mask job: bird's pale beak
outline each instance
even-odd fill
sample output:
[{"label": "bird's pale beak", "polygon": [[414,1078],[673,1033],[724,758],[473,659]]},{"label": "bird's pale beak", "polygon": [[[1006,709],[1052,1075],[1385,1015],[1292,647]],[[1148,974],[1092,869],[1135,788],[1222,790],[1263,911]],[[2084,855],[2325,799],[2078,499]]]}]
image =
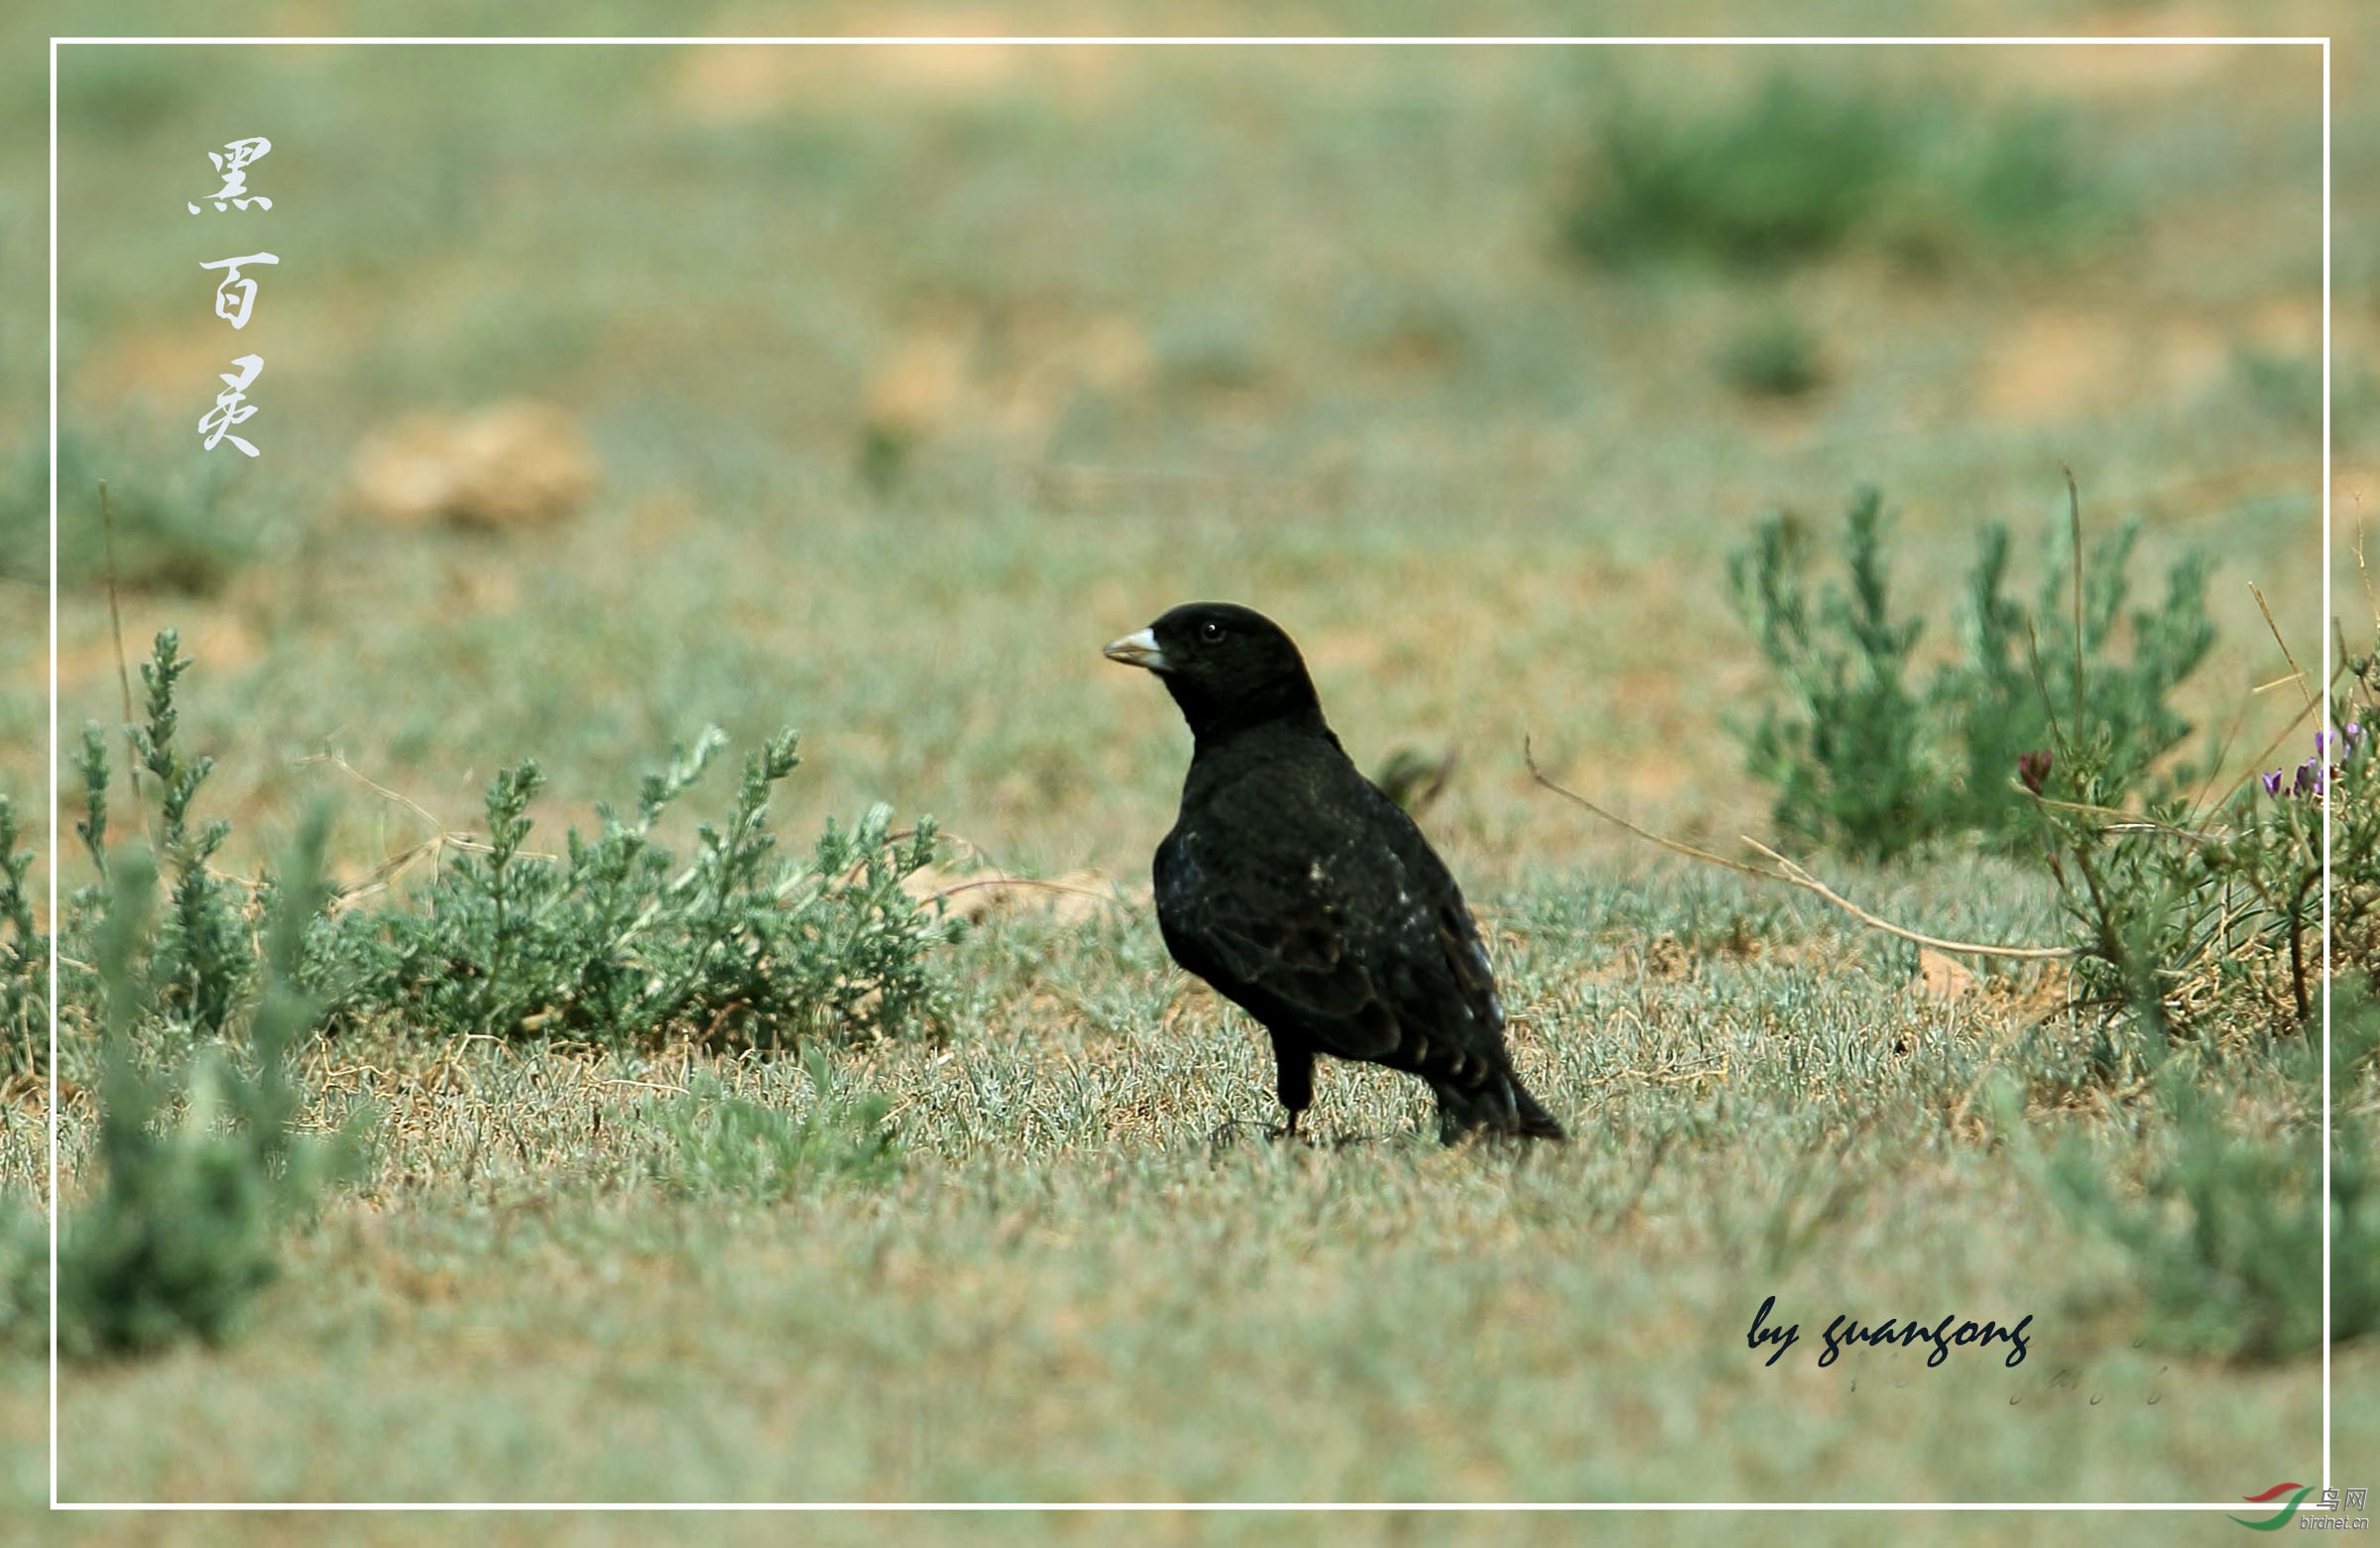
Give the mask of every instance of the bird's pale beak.
[{"label": "bird's pale beak", "polygon": [[1154,638],[1153,629],[1145,629],[1137,633],[1117,640],[1104,647],[1103,654],[1109,659],[1154,671],[1163,671],[1168,664]]}]

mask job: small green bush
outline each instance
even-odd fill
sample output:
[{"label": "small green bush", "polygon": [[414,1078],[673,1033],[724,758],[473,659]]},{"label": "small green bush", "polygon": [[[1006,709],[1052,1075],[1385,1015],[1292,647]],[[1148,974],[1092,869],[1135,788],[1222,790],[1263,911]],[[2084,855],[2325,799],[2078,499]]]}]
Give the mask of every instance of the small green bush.
[{"label": "small green bush", "polygon": [[291,1049],[313,1025],[317,1009],[295,981],[304,931],[326,894],[319,879],[325,821],[318,815],[304,828],[292,862],[278,882],[265,948],[261,989],[246,1016],[247,1070],[219,1043],[203,1047],[171,1076],[144,1071],[136,1040],[166,1010],[155,998],[160,979],[142,961],[162,946],[151,925],[156,872],[145,849],[116,855],[107,904],[93,943],[102,990],[101,1190],[65,1217],[59,1267],[60,1347],[75,1355],[143,1353],[194,1336],[215,1342],[235,1330],[253,1295],[274,1277],[279,1235],[315,1205],[327,1187],[358,1169],[365,1147],[362,1114],[328,1136],[299,1132],[303,1098],[289,1074]]},{"label": "small green bush", "polygon": [[1880,493],[1866,488],[1853,501],[1847,520],[1848,591],[1830,583],[1812,604],[1806,578],[1810,543],[1801,523],[1785,514],[1761,522],[1751,546],[1731,554],[1727,573],[1737,602],[1757,632],[1763,655],[1783,679],[1797,709],[1791,713],[1771,704],[1744,736],[1750,773],[1779,788],[1774,817],[1782,830],[1870,859],[1885,859],[1929,837],[1940,819],[1941,780],[1927,762],[1915,695],[1905,681],[1908,659],[1924,621],[1893,619],[1889,607],[1882,542],[1884,518]]},{"label": "small green bush", "polygon": [[[151,776],[161,807],[155,842],[170,878],[169,906],[152,948],[142,953],[143,999],[161,1015],[201,1034],[221,1032],[247,986],[254,966],[251,901],[239,885],[218,875],[210,864],[231,829],[220,819],[192,822],[191,806],[214,767],[212,758],[183,759],[177,742],[177,687],[192,661],[179,654],[178,632],[167,628],[156,637],[151,659],[141,665],[148,714],[143,724],[124,728],[138,765]],[[104,732],[90,723],[73,760],[82,783],[84,815],[74,825],[101,883],[71,897],[65,929],[70,942],[89,934],[92,915],[110,904],[109,792],[113,775]],[[87,972],[74,975],[74,985],[87,993],[92,988]],[[79,944],[65,955],[86,961]]]},{"label": "small green bush", "polygon": [[2228,870],[2293,928],[2292,962],[2297,972],[2301,1014],[2311,1014],[2312,1001],[2303,988],[2321,898],[2324,813],[2329,813],[2329,902],[2334,971],[2380,973],[2380,636],[2370,649],[2341,662],[2343,685],[2329,700],[2330,733],[2312,734],[2313,755],[2292,768],[2273,769],[2243,795],[2235,840],[2222,857]]},{"label": "small green bush", "polygon": [[[2333,968],[2371,972],[2380,942],[2380,795],[2371,734],[2380,672],[2369,655],[2348,660],[2349,681],[2327,706],[2335,733],[2313,732],[2314,756],[2210,799],[2189,789],[2187,769],[2168,778],[2142,778],[2114,758],[2105,734],[2077,736],[2052,721],[2053,750],[2037,755],[2024,772],[2043,855],[2082,952],[2076,975],[2085,1000],[2127,1008],[2146,1028],[2169,1036],[2210,1021],[2217,1011],[2270,1021],[2276,1031],[2310,1028],[2320,997],[2324,819],[2328,817]],[[2101,1062],[2113,1069],[2117,1048],[2103,1046]]]},{"label": "small green bush", "polygon": [[2032,607],[2003,595],[2008,565],[2008,531],[1996,522],[1983,530],[1969,587],[1962,659],[1939,675],[1929,696],[1946,735],[1959,751],[1960,765],[1946,823],[2006,841],[2032,830],[2030,802],[2009,780],[2025,754],[2051,748],[2060,736],[2089,747],[2096,774],[2085,797],[2111,806],[2136,791],[2173,789],[2194,782],[2198,772],[2182,767],[2153,781],[2157,764],[2181,745],[2193,729],[2171,703],[2171,694],[2202,664],[2216,636],[2204,603],[2209,564],[2202,552],[2185,553],[2171,568],[2159,606],[2129,611],[2131,652],[2119,657],[2113,648],[2129,597],[2131,554],[2140,529],[2131,521],[2083,555],[2081,651],[2075,642],[2073,530],[2052,524],[2045,546],[2049,557]]},{"label": "small green bush", "polygon": [[1769,78],[1746,106],[1734,114],[1683,120],[1630,112],[1608,120],[1601,137],[1604,180],[1571,211],[1565,231],[1576,250],[1609,265],[1686,253],[1741,264],[1778,264],[1838,247],[1869,214],[1891,173],[1896,150],[1879,108],[1866,97],[1824,90],[1789,75]]},{"label": "small green bush", "polygon": [[528,804],[541,780],[534,761],[500,773],[486,791],[487,841],[460,852],[411,904],[349,913],[321,924],[309,944],[306,974],[345,1018],[400,1017],[428,1031],[513,1036],[573,1033],[654,1041],[673,1033],[774,1046],[832,1030],[855,1036],[938,1025],[942,994],[925,958],[957,925],[906,894],[901,883],[931,862],[936,837],[929,819],[903,835],[891,832],[891,809],[878,804],[847,830],[828,820],[807,863],[778,857],[767,817],[771,792],[798,764],[789,730],[750,757],[725,825],[700,824],[692,863],[683,866],[652,836],[664,811],[695,783],[727,740],[715,727],[645,783],[632,821],[599,806],[600,830],[590,841],[572,829],[563,861],[527,854]]},{"label": "small green bush", "polygon": [[2215,914],[2213,923],[2202,926],[2206,954],[2219,977],[2248,988],[2279,978],[2297,1021],[2310,1024],[2318,1007],[2323,880],[2323,823],[2329,816],[2329,905],[2333,972],[2370,973],[2380,968],[2380,786],[2374,737],[2380,669],[2368,655],[2348,660],[2349,685],[2331,701],[2332,733],[2312,733],[2313,756],[2295,766],[2266,773],[2215,813],[2174,812],[2203,830],[2191,844],[2162,846],[2167,870],[2183,872],[2201,894],[2200,915]]},{"label": "small green bush", "polygon": [[47,1070],[48,1014],[48,934],[37,927],[28,881],[35,852],[17,848],[24,835],[14,801],[0,794],[0,1075],[22,1072],[41,1073]]},{"label": "small green bush", "polygon": [[[127,729],[128,738],[162,799],[157,840],[171,879],[170,906],[151,963],[151,991],[168,1012],[178,1012],[193,1029],[209,1033],[221,1030],[254,966],[243,897],[236,884],[217,876],[210,865],[231,830],[228,821],[212,819],[192,824],[190,806],[214,767],[210,756],[185,760],[176,742],[178,720],[176,698],[178,683],[193,662],[179,654],[178,633],[168,628],[156,637],[151,660],[140,666],[146,691],[147,723]],[[98,788],[105,789],[105,768],[97,772]],[[103,815],[94,808],[90,820],[103,824]]]},{"label": "small green bush", "polygon": [[[935,1023],[943,990],[924,958],[957,925],[901,888],[934,854],[932,824],[895,834],[882,805],[847,830],[828,822],[807,862],[779,859],[767,817],[770,793],[798,764],[789,731],[750,758],[724,825],[699,824],[695,854],[682,866],[652,833],[726,743],[715,728],[644,783],[633,820],[603,808],[592,840],[570,832],[566,861],[530,854],[528,806],[540,781],[534,762],[501,772],[488,788],[486,842],[467,842],[418,896],[333,914],[321,865],[328,821],[316,812],[285,870],[250,889],[211,870],[229,827],[192,812],[213,764],[180,752],[177,698],[191,663],[168,629],[145,665],[146,720],[125,730],[156,804],[154,844],[111,844],[107,736],[90,725],[75,760],[84,791],[77,828],[98,879],[68,899],[61,1022],[99,1042],[102,1188],[65,1220],[60,1262],[61,1338],[76,1355],[151,1351],[185,1337],[225,1338],[275,1270],[278,1239],[363,1156],[362,1117],[330,1135],[301,1134],[291,1050],[329,1018],[403,1018],[430,1033],[748,1036],[772,1042]],[[809,1068],[818,1099],[800,1121],[708,1091],[661,1120],[679,1143],[667,1174],[692,1188],[773,1197],[806,1175],[884,1176],[897,1157],[881,1100],[843,1097],[814,1047]],[[0,800],[0,991],[13,1027],[44,1014],[32,966],[41,959],[13,807]],[[46,1308],[30,1226],[0,1217],[0,1337],[29,1344]],[[155,1051],[179,1039],[197,1048],[163,1074]],[[170,890],[157,907],[160,856]]]},{"label": "small green bush", "polygon": [[2134,526],[2089,546],[2077,588],[2078,509],[2051,554],[2034,604],[2007,596],[2008,536],[1998,525],[1985,529],[1968,585],[1959,657],[1938,669],[1922,696],[1907,681],[1907,661],[1925,621],[1894,616],[1885,583],[1880,501],[1866,490],[1851,507],[1846,542],[1849,583],[1809,594],[1807,539],[1791,517],[1770,518],[1729,561],[1734,595],[1790,695],[1742,729],[1751,773],[1777,786],[1776,825],[1799,839],[1878,862],[1929,842],[1968,837],[2045,866],[2069,923],[2077,1003],[2123,1012],[2152,1035],[2145,1049],[2123,1043],[2105,1021],[2090,1064],[2103,1077],[2136,1065],[2166,1039],[2212,1025],[2218,1012],[2284,1032],[2309,1025],[2320,997],[2324,817],[2330,819],[2330,899],[2336,967],[2372,971],[2380,957],[2380,649],[2348,660],[2327,708],[2336,741],[2314,732],[2314,757],[2218,793],[2205,770],[2172,758],[2192,731],[2171,698],[2205,655],[2215,636],[2204,605],[2207,563],[2195,553],[2176,562],[2157,606],[2126,610]]},{"label": "small green bush", "polygon": [[[828,820],[805,861],[778,856],[768,813],[772,792],[797,766],[794,733],[784,732],[750,757],[725,822],[698,824],[693,856],[684,863],[654,839],[655,826],[727,745],[715,727],[644,782],[633,818],[601,805],[592,839],[570,830],[563,859],[531,853],[529,805],[542,780],[534,760],[499,773],[486,791],[486,838],[440,839],[452,855],[417,893],[316,915],[307,926],[298,976],[329,1020],[402,1020],[428,1034],[586,1035],[656,1041],[675,1034],[775,1046],[830,1031],[852,1036],[937,1027],[945,996],[927,956],[960,926],[936,905],[910,897],[901,884],[932,861],[936,839],[930,818],[897,833],[881,804],[847,828]],[[157,807],[156,840],[171,883],[169,908],[140,964],[145,1000],[162,1022],[200,1036],[223,1031],[251,990],[261,899],[211,867],[230,825],[193,814],[213,761],[179,751],[177,697],[190,663],[168,629],[141,670],[147,689],[146,721],[126,732]],[[78,831],[101,882],[75,892],[65,911],[66,956],[87,963],[85,943],[107,911],[112,861],[107,738],[89,725],[75,761],[84,790]],[[100,985],[80,967],[63,984],[64,1014],[87,1025]]]},{"label": "small green bush", "polygon": [[[100,584],[108,570],[107,535],[96,486],[102,477],[110,479],[109,506],[114,528],[116,579],[125,589],[194,595],[213,594],[254,557],[258,544],[257,525],[233,497],[242,457],[193,455],[110,472],[81,438],[61,434],[59,445],[59,575],[60,586],[75,588]],[[0,503],[0,573],[38,584],[47,584],[50,490],[47,446],[36,444],[19,454]]]},{"label": "small green bush", "polygon": [[1687,259],[1769,270],[1824,257],[1862,237],[1909,257],[1936,263],[1964,250],[2040,255],[2070,248],[2106,214],[2110,196],[2076,155],[2068,120],[2041,110],[1946,113],[1928,103],[1780,73],[1734,107],[1700,116],[1669,115],[1624,101],[1602,123],[1593,173],[1562,213],[1562,230],[1573,252],[1608,268]]},{"label": "small green bush", "polygon": [[813,1044],[804,1051],[805,1068],[813,1088],[813,1103],[798,1116],[733,1095],[713,1077],[701,1076],[686,1094],[648,1105],[650,1119],[668,1143],[653,1164],[653,1175],[673,1195],[688,1198],[730,1197],[762,1202],[782,1198],[817,1178],[872,1183],[889,1179],[899,1167],[899,1141],[888,1119],[889,1105],[882,1096],[845,1094],[838,1086],[822,1051]]},{"label": "small green bush", "polygon": [[[1829,581],[1812,601],[1808,576],[1811,542],[1790,514],[1764,519],[1750,543],[1730,555],[1727,574],[1736,603],[1789,695],[1742,729],[1751,774],[1778,788],[1774,817],[1781,832],[1878,862],[1945,835],[1979,835],[2003,848],[2027,848],[2038,830],[2032,802],[2013,782],[2021,762],[2064,747],[2068,773],[2086,755],[2093,771],[2082,799],[2119,805],[2191,732],[2170,696],[2203,659],[2215,636],[2205,611],[2206,561],[2194,552],[2175,563],[2159,607],[2131,610],[2129,655],[2115,653],[2137,528],[2130,524],[2091,549],[2084,572],[2081,650],[2076,650],[2072,537],[2054,526],[2038,598],[2031,607],[2007,595],[2009,537],[2001,523],[1983,529],[1961,622],[1960,655],[1921,690],[1909,681],[1909,659],[1927,621],[1892,612],[1881,495],[1865,488],[1853,500],[1845,523],[1847,588]],[[2189,779],[2187,770],[2166,773],[2161,789]]]}]

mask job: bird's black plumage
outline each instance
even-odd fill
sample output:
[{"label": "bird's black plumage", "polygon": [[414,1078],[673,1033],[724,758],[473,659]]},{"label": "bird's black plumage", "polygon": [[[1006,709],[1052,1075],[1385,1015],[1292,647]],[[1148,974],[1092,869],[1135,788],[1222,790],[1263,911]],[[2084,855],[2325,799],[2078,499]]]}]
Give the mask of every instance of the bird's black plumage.
[{"label": "bird's black plumage", "polygon": [[1252,1015],[1271,1035],[1290,1131],[1310,1101],[1316,1053],[1385,1065],[1422,1077],[1437,1095],[1442,1136],[1451,1140],[1473,1130],[1560,1139],[1564,1131],[1513,1076],[1492,972],[1459,888],[1410,817],[1361,774],[1328,727],[1302,658],[1288,636],[1260,614],[1232,604],[1199,603],[1175,608],[1139,634],[1111,644],[1108,656],[1155,671],[1178,704],[1196,738],[1176,825],[1155,852],[1154,881],[1158,922],[1174,960]]}]

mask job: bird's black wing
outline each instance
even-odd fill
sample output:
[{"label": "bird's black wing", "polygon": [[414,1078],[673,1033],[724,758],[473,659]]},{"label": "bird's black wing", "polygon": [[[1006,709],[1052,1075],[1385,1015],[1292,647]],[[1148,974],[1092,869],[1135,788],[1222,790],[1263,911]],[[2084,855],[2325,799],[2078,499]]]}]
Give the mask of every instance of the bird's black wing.
[{"label": "bird's black wing", "polygon": [[1160,925],[1175,958],[1272,1029],[1336,1056],[1378,1062],[1460,1084],[1508,1068],[1492,975],[1472,919],[1453,879],[1408,816],[1350,768],[1321,790],[1291,788],[1287,800],[1277,780],[1254,801],[1234,801],[1228,792],[1183,821],[1158,852],[1155,882]]}]

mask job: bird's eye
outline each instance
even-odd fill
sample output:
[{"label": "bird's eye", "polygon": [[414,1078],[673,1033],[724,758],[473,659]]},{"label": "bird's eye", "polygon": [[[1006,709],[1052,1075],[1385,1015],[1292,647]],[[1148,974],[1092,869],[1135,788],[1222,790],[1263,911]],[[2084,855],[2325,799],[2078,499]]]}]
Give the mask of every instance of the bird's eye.
[{"label": "bird's eye", "polygon": [[1203,625],[1200,632],[1201,639],[1207,642],[1214,642],[1219,641],[1224,637],[1225,631],[1224,626],[1217,622],[1210,621]]}]

